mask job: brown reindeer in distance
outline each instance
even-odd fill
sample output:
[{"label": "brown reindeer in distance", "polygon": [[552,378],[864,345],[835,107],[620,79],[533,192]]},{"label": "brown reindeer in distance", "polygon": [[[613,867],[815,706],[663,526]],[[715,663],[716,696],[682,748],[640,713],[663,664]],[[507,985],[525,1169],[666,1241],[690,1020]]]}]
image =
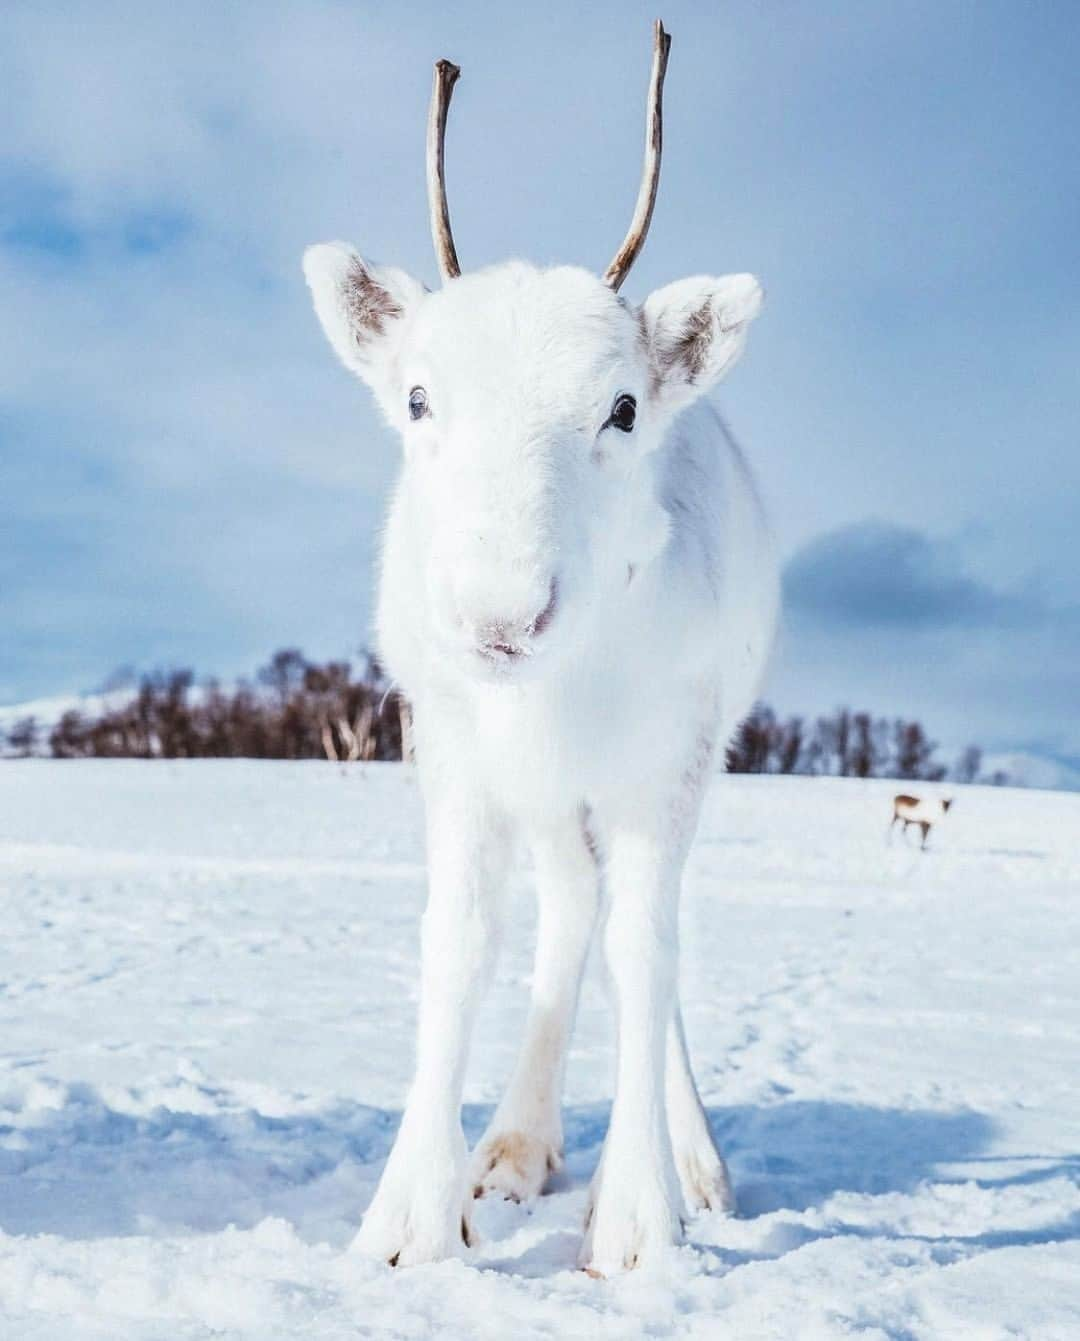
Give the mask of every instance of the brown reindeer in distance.
[{"label": "brown reindeer in distance", "polygon": [[927,800],[906,794],[899,794],[894,797],[893,816],[889,831],[890,837],[897,822],[902,822],[905,835],[910,824],[917,824],[921,831],[921,848],[925,849],[931,827],[942,819],[953,803],[953,799]]}]

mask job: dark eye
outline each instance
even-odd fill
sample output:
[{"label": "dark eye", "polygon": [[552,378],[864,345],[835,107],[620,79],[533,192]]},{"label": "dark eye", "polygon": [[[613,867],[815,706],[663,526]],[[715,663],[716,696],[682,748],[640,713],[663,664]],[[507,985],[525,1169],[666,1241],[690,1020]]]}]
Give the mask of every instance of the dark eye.
[{"label": "dark eye", "polygon": [[410,420],[416,421],[428,414],[428,403],[427,394],[424,388],[417,386],[410,391],[408,402]]},{"label": "dark eye", "polygon": [[616,400],[608,420],[604,427],[613,426],[626,434],[631,432],[635,424],[636,410],[636,402],[633,396],[626,394],[621,394]]}]

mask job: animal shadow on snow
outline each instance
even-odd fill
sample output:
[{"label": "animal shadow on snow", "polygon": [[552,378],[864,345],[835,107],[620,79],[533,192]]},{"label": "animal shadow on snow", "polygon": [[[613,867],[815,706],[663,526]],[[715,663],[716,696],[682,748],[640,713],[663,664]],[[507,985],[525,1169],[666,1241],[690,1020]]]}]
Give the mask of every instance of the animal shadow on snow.
[{"label": "animal shadow on snow", "polygon": [[[0,1229],[9,1234],[49,1233],[75,1240],[139,1234],[190,1234],[251,1227],[269,1217],[281,1217],[304,1239],[345,1248],[372,1193],[401,1115],[351,1102],[275,1118],[244,1107],[207,1087],[201,1111],[178,1111],[164,1105],[136,1114],[115,1109],[90,1085],[73,1085],[49,1107],[0,1106]],[[982,1156],[994,1127],[980,1114],[898,1110],[831,1102],[784,1101],[771,1106],[710,1108],[710,1120],[731,1165],[742,1217],[753,1218],[783,1210],[805,1212],[841,1190],[871,1195],[912,1190],[925,1180],[972,1180],[991,1188],[1080,1173],[1080,1157],[1012,1156],[1007,1162]],[[534,1210],[539,1238],[520,1255],[499,1257],[495,1242],[488,1265],[525,1274],[540,1274],[573,1265],[586,1186],[595,1168],[611,1110],[607,1104],[569,1106],[565,1113],[568,1164],[552,1195]],[[1080,1238],[1080,1225],[1075,1218],[1041,1230],[993,1231],[973,1241],[986,1246]],[[511,1238],[530,1210],[490,1207],[488,1238]],[[463,1114],[468,1138],[474,1143],[492,1114],[489,1106],[469,1105]],[[818,1234],[809,1231],[774,1248],[783,1252]],[[742,1255],[719,1252],[732,1266]],[[966,1165],[961,1176],[948,1171],[951,1164]]]}]

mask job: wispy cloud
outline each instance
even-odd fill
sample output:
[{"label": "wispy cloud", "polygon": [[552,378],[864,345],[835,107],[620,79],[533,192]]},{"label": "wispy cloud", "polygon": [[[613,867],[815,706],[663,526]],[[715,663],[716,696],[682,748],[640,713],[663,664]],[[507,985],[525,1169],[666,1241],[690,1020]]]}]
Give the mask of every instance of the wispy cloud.
[{"label": "wispy cloud", "polygon": [[1030,749],[1064,761],[1080,751],[1080,602],[1057,601],[1032,579],[1018,586],[994,585],[976,574],[974,541],[961,535],[934,536],[914,528],[865,521],[827,533],[807,543],[790,560],[784,573],[785,629],[772,687],[779,702],[819,712],[846,702],[884,713],[902,709],[920,716],[954,748],[974,740],[994,749]]},{"label": "wispy cloud", "polygon": [[1042,597],[1029,587],[1025,592],[997,590],[970,572],[960,545],[953,540],[934,538],[912,527],[869,521],[844,527],[809,542],[790,559],[783,576],[786,607],[795,616],[809,617],[827,625],[869,630],[875,627],[930,629],[1017,627],[1042,622],[1048,614]]}]

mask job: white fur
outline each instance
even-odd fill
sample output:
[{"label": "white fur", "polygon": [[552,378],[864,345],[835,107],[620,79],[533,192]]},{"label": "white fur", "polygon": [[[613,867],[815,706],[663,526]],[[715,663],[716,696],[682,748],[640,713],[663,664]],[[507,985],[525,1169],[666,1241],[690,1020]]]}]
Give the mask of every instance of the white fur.
[{"label": "white fur", "polygon": [[[773,637],[778,585],[771,546],[748,469],[713,409],[697,399],[735,362],[761,295],[751,276],[699,277],[660,289],[637,311],[584,271],[510,263],[457,279],[430,295],[401,272],[372,266],[339,244],[309,249],[304,265],[319,317],[341,359],[370,384],[404,441],[404,460],[384,539],[378,613],[380,655],[413,708],[418,768],[426,801],[430,891],[422,932],[421,1000],[416,1075],[393,1152],[357,1240],[361,1250],[405,1265],[460,1251],[475,1189],[523,1198],[536,1195],[561,1156],[560,1085],[581,973],[603,893],[604,944],[615,992],[619,1040],[616,1090],[609,1131],[593,1188],[582,1263],[605,1274],[655,1257],[679,1237],[686,1207],[731,1206],[731,1194],[690,1071],[676,997],[678,887],[704,789],[725,742],[752,702]],[[530,843],[536,864],[540,917],[532,1002],[523,1050],[507,1092],[469,1165],[459,1120],[471,1023],[497,944],[507,860],[517,834]],[[633,432],[602,427],[620,393],[637,398]],[[430,414],[412,423],[407,398],[415,386],[426,388]]]}]

